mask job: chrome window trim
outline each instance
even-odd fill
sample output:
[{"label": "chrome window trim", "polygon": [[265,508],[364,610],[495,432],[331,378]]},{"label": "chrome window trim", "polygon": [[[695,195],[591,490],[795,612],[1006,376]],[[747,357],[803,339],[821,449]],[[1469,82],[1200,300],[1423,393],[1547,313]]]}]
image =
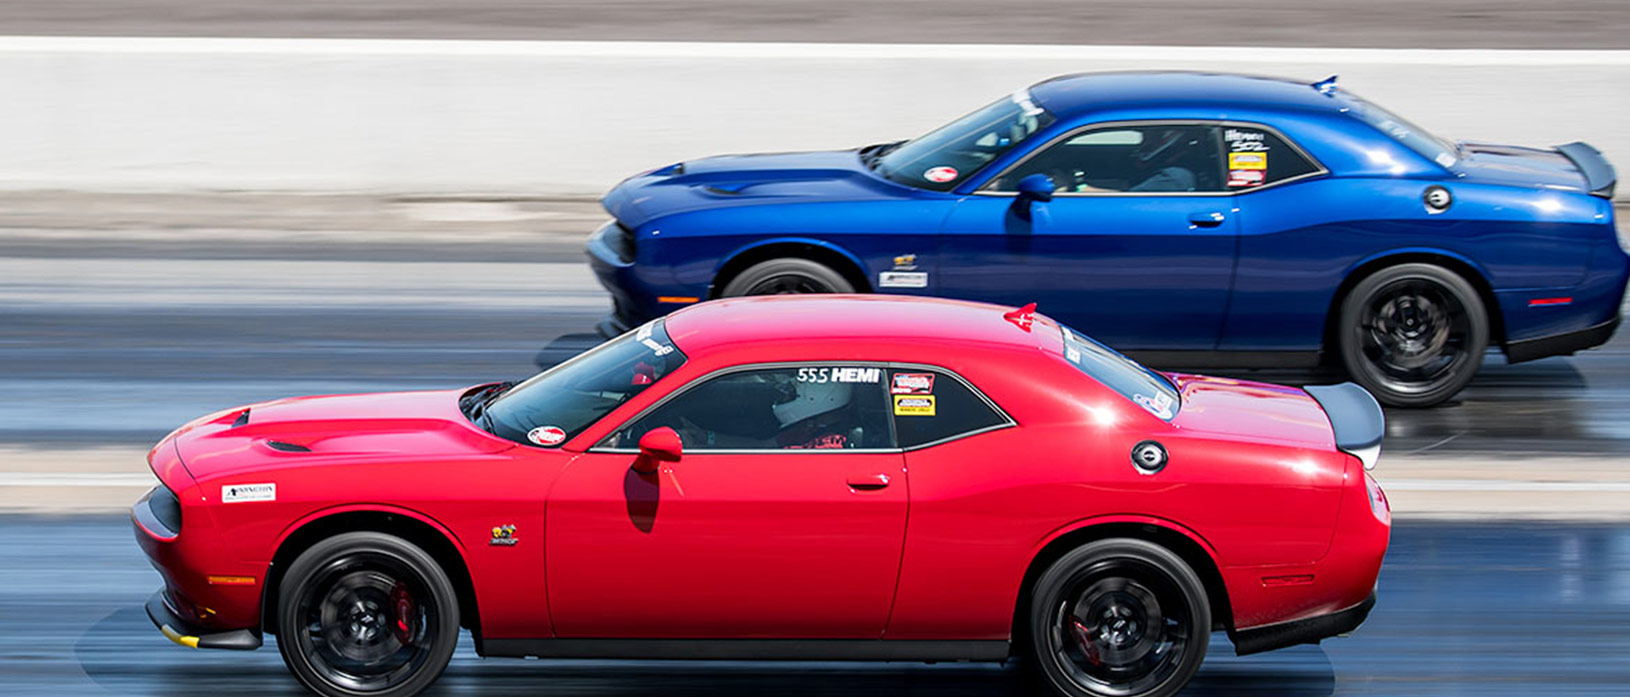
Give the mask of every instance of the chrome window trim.
[{"label": "chrome window trim", "polygon": [[[702,375],[653,403],[620,424],[593,446],[587,449],[586,453],[625,454],[638,454],[638,448],[614,448],[604,444],[625,427],[637,422],[674,399],[715,378],[738,372],[817,366],[839,366],[878,367],[888,371],[899,369],[914,370],[930,370],[952,377],[976,395],[1005,422],[906,448],[819,449],[686,449],[684,453],[729,454],[877,454],[910,452],[977,435],[1019,425],[1010,415],[974,385],[954,371],[944,367],[927,364],[884,361],[835,360],[831,361],[786,361],[746,364],[721,368]],[[891,439],[898,443],[893,413],[887,413]]]},{"label": "chrome window trim", "polygon": [[[1211,126],[1219,129],[1230,126],[1254,129],[1272,133],[1315,167],[1315,171],[1242,190],[1175,192],[1055,192],[1053,197],[1145,197],[1154,196],[1177,197],[1229,197],[1245,195],[1286,184],[1329,174],[1330,170],[1293,140],[1274,127],[1262,123],[1227,120],[1182,119],[1150,119],[1146,120],[1111,121],[1091,124],[1076,128],[1031,151],[989,179],[971,194],[976,196],[1009,197],[1017,196],[1017,192],[990,191],[989,187],[1029,160],[1048,149],[1073,137],[1104,128],[1169,125],[1188,126]],[[1218,142],[1219,154],[1225,154]]]}]

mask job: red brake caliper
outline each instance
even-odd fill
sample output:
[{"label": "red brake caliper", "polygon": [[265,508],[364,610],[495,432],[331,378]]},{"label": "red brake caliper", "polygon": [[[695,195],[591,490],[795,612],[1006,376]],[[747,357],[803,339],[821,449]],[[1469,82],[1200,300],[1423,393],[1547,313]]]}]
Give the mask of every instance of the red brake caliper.
[{"label": "red brake caliper", "polygon": [[395,620],[393,630],[396,639],[404,645],[409,644],[414,633],[414,601],[405,584],[398,582],[391,591],[392,604],[395,609]]},{"label": "red brake caliper", "polygon": [[1095,643],[1091,640],[1092,630],[1082,623],[1080,619],[1072,617],[1071,621],[1075,638],[1088,659],[1095,665],[1101,665],[1101,660],[1097,653]]}]

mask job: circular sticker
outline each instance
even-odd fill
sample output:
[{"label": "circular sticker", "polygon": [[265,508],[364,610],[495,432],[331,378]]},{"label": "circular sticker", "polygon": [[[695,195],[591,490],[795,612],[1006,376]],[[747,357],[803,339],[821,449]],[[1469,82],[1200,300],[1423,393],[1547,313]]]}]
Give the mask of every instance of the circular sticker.
[{"label": "circular sticker", "polygon": [[530,430],[527,435],[528,439],[535,444],[543,446],[551,446],[556,445],[564,441],[566,437],[565,432],[558,427],[552,426],[543,426]]},{"label": "circular sticker", "polygon": [[938,166],[926,170],[923,175],[927,181],[938,183],[943,183],[951,181],[957,178],[958,172],[955,168],[947,166]]}]

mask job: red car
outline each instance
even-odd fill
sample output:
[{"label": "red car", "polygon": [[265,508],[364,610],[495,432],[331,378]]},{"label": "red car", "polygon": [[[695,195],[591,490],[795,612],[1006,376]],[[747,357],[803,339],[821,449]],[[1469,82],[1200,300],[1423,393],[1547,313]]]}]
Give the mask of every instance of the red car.
[{"label": "red car", "polygon": [[930,299],[827,295],[744,298],[701,304],[653,322],[522,383],[453,391],[298,398],[227,410],[193,422],[158,443],[149,459],[162,484],[132,508],[137,540],[166,580],[146,608],[165,636],[193,648],[255,649],[272,632],[290,670],[306,687],[325,695],[410,695],[430,685],[447,665],[462,626],[482,656],[1000,661],[1024,651],[1062,695],[1172,695],[1199,669],[1212,630],[1226,630],[1241,654],[1316,641],[1355,629],[1368,613],[1391,529],[1388,502],[1367,469],[1377,457],[1383,424],[1377,403],[1356,385],[1298,388],[1150,371],[1028,309]]}]

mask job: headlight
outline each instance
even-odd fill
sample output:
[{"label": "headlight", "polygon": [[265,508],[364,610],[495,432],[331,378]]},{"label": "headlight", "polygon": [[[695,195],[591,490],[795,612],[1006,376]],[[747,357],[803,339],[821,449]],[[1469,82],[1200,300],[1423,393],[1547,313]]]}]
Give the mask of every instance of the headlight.
[{"label": "headlight", "polygon": [[[182,530],[182,513],[178,497],[162,483],[148,493],[137,506],[146,510],[138,510],[137,518],[147,528],[162,527],[151,531],[167,537],[176,537]],[[144,512],[151,515],[139,515]]]}]

